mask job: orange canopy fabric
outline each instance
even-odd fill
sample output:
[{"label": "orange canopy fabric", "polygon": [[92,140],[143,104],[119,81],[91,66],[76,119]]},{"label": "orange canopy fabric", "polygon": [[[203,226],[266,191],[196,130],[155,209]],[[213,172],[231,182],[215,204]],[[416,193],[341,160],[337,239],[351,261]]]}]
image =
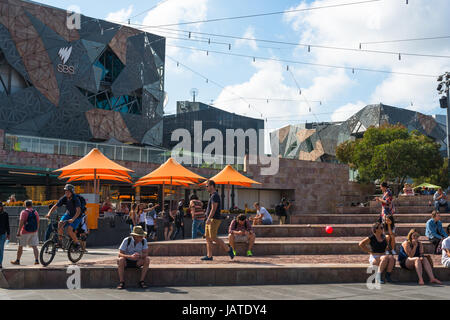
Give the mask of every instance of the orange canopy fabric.
[{"label": "orange canopy fabric", "polygon": [[206,178],[196,174],[189,170],[185,168],[174,159],[170,158],[162,165],[157,169],[137,181],[136,184],[144,183],[144,182],[153,184],[157,181],[168,181],[164,183],[169,185],[175,180],[186,182],[196,183],[200,180],[206,180]]},{"label": "orange canopy fabric", "polygon": [[95,147],[90,153],[83,158],[75,162],[70,165],[60,169],[54,171],[57,172],[62,172],[61,176],[62,178],[67,177],[73,175],[94,175],[94,171],[98,175],[108,175],[121,176],[125,177],[130,178],[129,172],[134,172],[112,161],[105,156]]},{"label": "orange canopy fabric", "polygon": [[253,185],[251,184],[256,184],[260,185],[261,183],[255,181],[249,178],[248,178],[241,174],[229,165],[228,165],[218,174],[209,180],[213,180],[217,185],[234,185],[239,186],[250,187]]},{"label": "orange canopy fabric", "polygon": [[179,186],[183,186],[187,187],[190,185],[194,184],[194,182],[186,180],[172,179],[151,179],[153,180],[148,180],[139,182],[139,181],[135,183],[135,187],[141,186],[154,185],[161,185],[166,184],[164,185]]},{"label": "orange canopy fabric", "polygon": [[57,177],[60,179],[70,179],[66,182],[87,181],[91,181],[95,180],[96,177],[98,179],[96,180],[113,181],[119,181],[128,183],[132,184],[132,181],[128,178],[124,176],[106,175],[96,175],[94,178],[94,175],[71,175],[73,176],[61,177]]}]

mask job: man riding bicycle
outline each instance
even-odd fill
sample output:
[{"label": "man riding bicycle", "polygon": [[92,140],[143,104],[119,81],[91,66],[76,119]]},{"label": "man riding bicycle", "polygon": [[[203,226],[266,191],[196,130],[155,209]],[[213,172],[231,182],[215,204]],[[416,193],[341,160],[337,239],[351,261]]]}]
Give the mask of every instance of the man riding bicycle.
[{"label": "man riding bicycle", "polygon": [[66,206],[66,212],[59,222],[58,227],[58,232],[59,246],[62,247],[62,242],[64,229],[67,228],[67,233],[79,249],[80,245],[80,242],[77,237],[75,231],[79,226],[82,221],[83,216],[81,202],[79,198],[74,192],[75,187],[71,184],[67,184],[64,189],[65,195],[60,199],[59,199],[58,203],[51,208],[46,217],[48,219],[50,219],[51,214],[58,208],[64,205]]}]

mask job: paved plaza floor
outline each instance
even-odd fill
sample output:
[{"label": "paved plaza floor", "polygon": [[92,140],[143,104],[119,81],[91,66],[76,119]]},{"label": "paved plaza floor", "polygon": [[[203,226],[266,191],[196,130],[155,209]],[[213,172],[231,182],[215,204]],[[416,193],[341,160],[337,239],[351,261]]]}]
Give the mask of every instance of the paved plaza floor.
[{"label": "paved plaza floor", "polygon": [[445,283],[441,286],[425,286],[421,287],[416,284],[401,284],[383,285],[381,290],[370,290],[363,284],[343,284],[309,285],[260,286],[228,287],[219,286],[215,287],[152,287],[146,290],[128,289],[120,291],[115,289],[91,289],[69,290],[12,290],[0,289],[0,300],[166,300],[247,300],[255,301],[262,300],[446,300],[450,299],[450,283]]}]

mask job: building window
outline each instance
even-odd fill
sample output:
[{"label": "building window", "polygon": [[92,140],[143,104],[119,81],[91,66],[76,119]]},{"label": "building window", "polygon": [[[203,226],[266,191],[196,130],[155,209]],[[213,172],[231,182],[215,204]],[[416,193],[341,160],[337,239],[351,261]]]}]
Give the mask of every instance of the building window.
[{"label": "building window", "polygon": [[101,81],[107,83],[112,84],[118,77],[121,72],[125,66],[109,47],[107,48],[94,64],[96,66],[103,70]]},{"label": "building window", "polygon": [[309,138],[305,141],[306,145],[308,154],[309,153],[313,151],[314,149],[311,139],[312,138]]},{"label": "building window", "polygon": [[30,86],[30,85],[21,74],[14,69],[7,61],[3,53],[0,50],[0,92],[9,95],[13,94],[17,92]]}]

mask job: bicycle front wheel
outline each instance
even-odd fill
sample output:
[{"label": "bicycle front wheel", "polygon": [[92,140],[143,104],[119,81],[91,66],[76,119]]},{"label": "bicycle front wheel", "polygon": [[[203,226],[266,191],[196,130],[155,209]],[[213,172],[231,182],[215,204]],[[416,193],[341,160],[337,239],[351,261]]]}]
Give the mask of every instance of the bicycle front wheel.
[{"label": "bicycle front wheel", "polygon": [[77,246],[72,240],[71,242],[68,249],[68,256],[69,260],[73,263],[75,263],[79,262],[82,258],[84,254],[84,250],[82,248],[80,244],[77,248]]},{"label": "bicycle front wheel", "polygon": [[56,254],[56,244],[53,240],[49,240],[44,243],[44,244],[41,249],[40,254],[40,263],[45,267],[49,265],[53,260]]}]

